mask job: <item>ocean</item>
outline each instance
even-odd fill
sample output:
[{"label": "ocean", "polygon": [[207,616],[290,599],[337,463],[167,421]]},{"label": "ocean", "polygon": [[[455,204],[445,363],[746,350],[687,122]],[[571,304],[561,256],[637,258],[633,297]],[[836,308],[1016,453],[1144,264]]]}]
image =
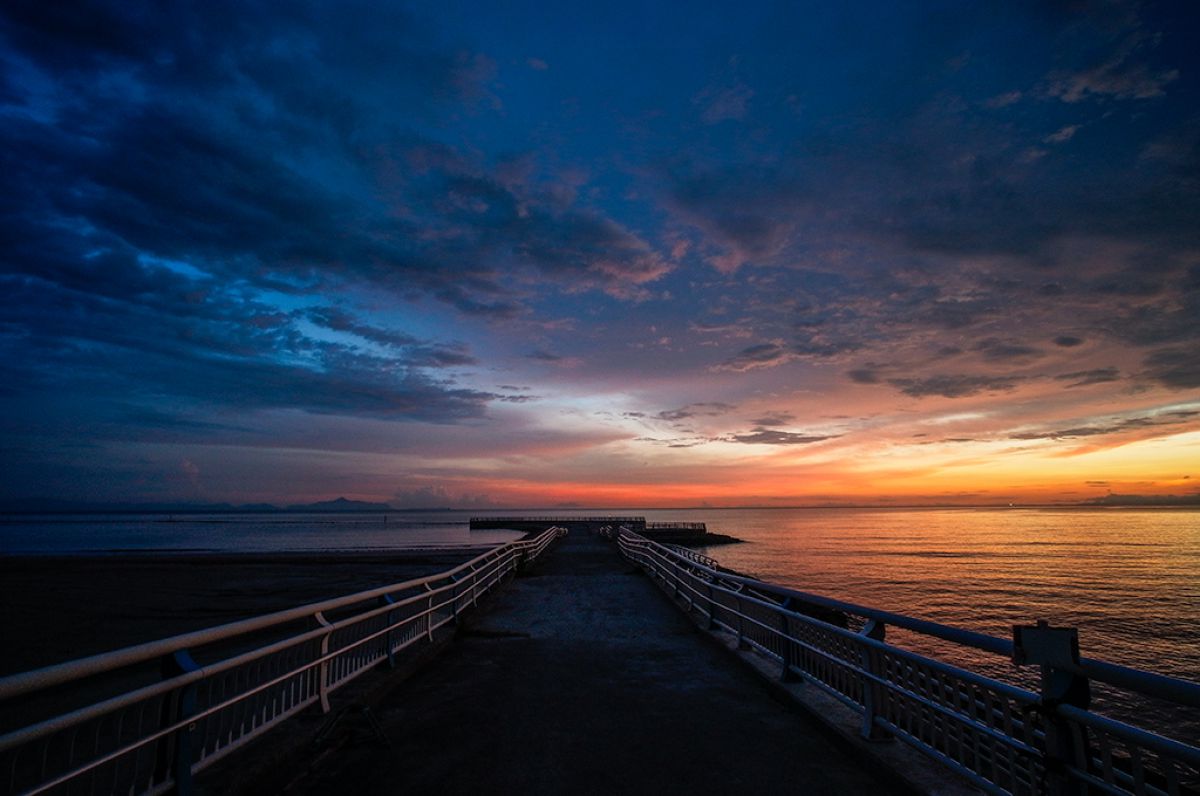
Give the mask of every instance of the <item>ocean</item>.
[{"label": "ocean", "polygon": [[[1082,655],[1192,680],[1200,680],[1200,509],[717,509],[678,510],[619,509],[545,512],[552,515],[633,514],[652,520],[704,521],[710,530],[744,539],[746,543],[704,549],[724,566],[784,586],[1006,638],[1015,624],[1029,624],[1039,619],[1078,628]],[[500,543],[518,537],[507,531],[469,532],[471,511],[368,514],[14,515],[0,518],[0,554],[150,551],[217,551],[386,550],[411,547]],[[1200,744],[1200,717],[1176,707],[1128,699],[1100,687],[1095,690],[1096,707],[1119,718],[1153,725],[1182,740]],[[1029,674],[1004,659],[889,630],[889,640],[1005,680],[1030,685]]]},{"label": "ocean", "polygon": [[419,547],[499,544],[517,539],[523,534],[502,530],[469,532],[469,512],[435,512],[343,513],[270,513],[86,514],[0,515],[0,554],[78,554],[148,552],[304,552],[328,550],[350,552],[383,551]]}]

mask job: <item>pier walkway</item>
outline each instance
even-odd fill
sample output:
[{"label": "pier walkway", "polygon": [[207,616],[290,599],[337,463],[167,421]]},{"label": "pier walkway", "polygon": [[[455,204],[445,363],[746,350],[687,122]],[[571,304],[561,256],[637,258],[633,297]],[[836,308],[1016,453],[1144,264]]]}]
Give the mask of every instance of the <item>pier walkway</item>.
[{"label": "pier walkway", "polygon": [[485,614],[475,619],[437,660],[393,691],[374,709],[391,747],[365,742],[348,744],[316,761],[287,784],[287,793],[684,793],[888,794],[897,787],[874,777],[801,714],[774,699],[760,680],[707,639],[646,578],[621,559],[612,545],[591,534],[577,532],[562,540],[529,577],[521,577],[496,596]]}]

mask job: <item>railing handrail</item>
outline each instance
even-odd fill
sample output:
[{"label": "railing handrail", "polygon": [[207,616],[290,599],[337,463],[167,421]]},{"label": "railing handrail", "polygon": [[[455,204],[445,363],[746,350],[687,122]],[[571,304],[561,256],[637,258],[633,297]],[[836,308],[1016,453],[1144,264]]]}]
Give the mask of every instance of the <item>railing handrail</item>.
[{"label": "railing handrail", "polygon": [[[1009,657],[1013,655],[1013,642],[1009,640],[942,624],[771,584],[757,579],[734,575],[714,569],[631,531],[626,532],[638,538],[638,542],[661,547],[664,553],[716,579],[752,587],[758,592],[793,599],[855,615],[977,649]],[[1096,659],[1080,657],[1078,666],[1070,670],[1094,680],[1136,691],[1142,694],[1177,702],[1193,707],[1200,707],[1200,683],[1142,670]]]},{"label": "railing handrail", "polygon": [[531,540],[520,540],[497,546],[449,570],[364,591],[299,606],[98,654],[0,678],[0,701],[70,681],[161,658],[181,650],[212,643],[294,621],[302,618],[375,599],[385,595],[452,578],[463,571],[482,564],[511,550],[536,547],[554,537],[556,530],[551,528]]},{"label": "railing handrail", "polygon": [[[1012,645],[1000,639],[780,587],[722,571],[625,528],[601,531],[617,541],[622,555],[645,572],[685,610],[714,630],[736,635],[738,649],[755,650],[780,664],[780,679],[797,680],[840,701],[861,717],[860,735],[869,739],[897,738],[994,794],[1093,792],[1163,796],[1193,793],[1200,781],[1200,747],[1086,710],[1090,679],[1123,686],[1133,692],[1166,698],[1180,707],[1196,704],[1200,684],[1087,659],[1072,667],[1043,662],[1040,694],[885,641],[887,625],[958,632],[936,634],[949,640],[990,640],[973,648],[1011,652]],[[808,614],[800,603],[829,607],[864,620],[861,628],[840,626]]]},{"label": "railing handrail", "polygon": [[[110,681],[115,695],[85,684],[74,696],[77,706],[65,711],[46,703],[30,711],[29,723],[0,735],[0,779],[7,788],[30,794],[48,792],[88,777],[80,792],[190,793],[194,774],[310,705],[331,712],[330,695],[383,662],[394,666],[396,656],[421,644],[436,644],[436,633],[453,624],[514,573],[540,557],[567,529],[551,526],[535,537],[494,547],[453,568],[421,577],[43,668],[0,680],[0,699],[37,694],[49,686],[71,684],[105,673],[127,679]],[[161,679],[152,682],[130,666],[158,659],[162,664]],[[198,663],[191,653],[204,648]],[[268,627],[285,632],[258,633]]]}]

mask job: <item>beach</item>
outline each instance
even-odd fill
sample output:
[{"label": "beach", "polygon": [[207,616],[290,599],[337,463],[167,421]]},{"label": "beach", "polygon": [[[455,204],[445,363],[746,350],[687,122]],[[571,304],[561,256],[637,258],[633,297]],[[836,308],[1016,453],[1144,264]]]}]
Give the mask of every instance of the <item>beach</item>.
[{"label": "beach", "polygon": [[0,637],[6,640],[0,660],[0,675],[19,672],[326,599],[341,596],[450,569],[483,550],[358,552],[177,554],[148,553],[75,556],[0,556]]}]

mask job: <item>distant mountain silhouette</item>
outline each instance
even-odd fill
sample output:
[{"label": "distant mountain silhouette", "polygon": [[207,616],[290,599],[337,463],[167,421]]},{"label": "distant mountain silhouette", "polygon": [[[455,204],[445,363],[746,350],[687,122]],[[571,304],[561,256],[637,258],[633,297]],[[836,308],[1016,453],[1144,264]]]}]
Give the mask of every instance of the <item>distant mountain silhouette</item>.
[{"label": "distant mountain silhouette", "polygon": [[386,503],[350,500],[344,497],[328,501],[322,501],[306,504],[292,504],[287,507],[286,511],[329,512],[389,511],[393,508]]}]

